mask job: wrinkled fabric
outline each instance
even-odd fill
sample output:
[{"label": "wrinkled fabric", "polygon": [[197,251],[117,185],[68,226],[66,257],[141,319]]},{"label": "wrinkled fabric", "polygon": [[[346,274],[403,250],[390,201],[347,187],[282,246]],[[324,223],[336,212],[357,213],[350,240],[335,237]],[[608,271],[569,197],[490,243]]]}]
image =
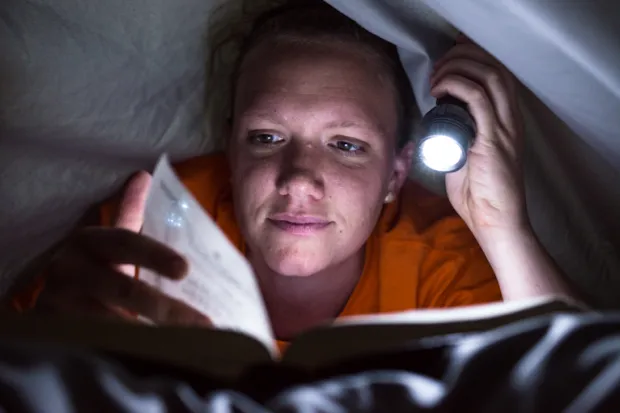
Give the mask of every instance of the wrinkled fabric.
[{"label": "wrinkled fabric", "polygon": [[[176,160],[208,152],[219,145],[205,130],[205,103],[206,97],[218,97],[218,90],[207,89],[205,79],[210,57],[207,46],[210,23],[220,0],[4,0],[0,1],[0,257],[0,294],[6,291],[20,273],[25,280],[40,270],[26,264],[68,233],[88,207],[113,194],[132,171],[150,167],[163,151]],[[591,298],[594,305],[617,308],[620,301],[620,253],[620,215],[615,212],[620,202],[620,127],[616,114],[620,112],[619,27],[616,23],[620,3],[611,1],[464,0],[328,0],[333,5],[374,32],[397,44],[423,113],[434,104],[427,91],[430,62],[448,50],[457,27],[504,62],[532,92],[524,93],[523,105],[528,109],[526,184],[530,217],[539,237],[567,275]],[[225,84],[225,80],[211,79],[210,84]],[[248,0],[253,6],[260,0]]]},{"label": "wrinkled fabric", "polygon": [[[537,235],[568,277],[590,298],[592,304],[618,309],[620,285],[620,215],[616,213],[620,199],[620,125],[615,114],[620,113],[620,42],[620,27],[616,23],[620,10],[620,3],[607,1],[469,0],[400,0],[326,0],[330,4],[357,21],[367,29],[397,45],[403,63],[411,81],[422,114],[433,108],[434,100],[429,93],[429,78],[433,61],[449,50],[456,32],[461,31],[500,60],[528,89],[521,94],[526,123],[525,180],[529,216]],[[424,180],[436,186],[443,182],[443,178],[423,170],[415,172]]]},{"label": "wrinkled fabric", "polygon": [[[441,412],[553,412],[558,411],[579,413],[616,411],[620,403],[620,314],[593,315],[559,315],[520,322],[487,332],[422,339],[402,347],[396,362],[386,354],[383,362],[384,368],[362,369],[355,373],[331,377],[283,388],[274,395],[243,393],[233,387],[221,388],[215,384],[209,390],[197,391],[195,384],[157,374],[147,377],[134,375],[117,362],[83,352],[33,345],[15,344],[5,341],[0,344],[0,408],[15,413],[46,412],[60,413],[78,411],[159,412],[300,412]],[[254,380],[270,380],[259,376]]]}]

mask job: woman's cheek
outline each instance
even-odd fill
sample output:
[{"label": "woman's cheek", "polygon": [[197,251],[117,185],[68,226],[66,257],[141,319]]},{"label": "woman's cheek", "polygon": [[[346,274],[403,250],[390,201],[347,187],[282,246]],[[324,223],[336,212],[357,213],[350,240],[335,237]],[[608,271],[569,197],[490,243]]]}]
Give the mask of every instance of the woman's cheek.
[{"label": "woman's cheek", "polygon": [[384,174],[382,169],[373,164],[369,164],[358,167],[339,166],[330,170],[329,180],[334,188],[340,191],[345,191],[349,192],[351,198],[355,198],[357,202],[364,200],[363,204],[366,205],[372,201],[375,202],[377,198],[383,189]]},{"label": "woman's cheek", "polygon": [[253,206],[264,203],[262,201],[269,197],[271,193],[275,190],[276,168],[269,162],[260,161],[258,162],[253,162],[241,171],[237,183],[242,189],[243,194],[240,194],[244,202],[249,206]]},{"label": "woman's cheek", "polygon": [[326,176],[328,191],[331,199],[332,207],[335,207],[340,215],[345,216],[350,225],[360,228],[372,224],[371,222],[378,214],[381,208],[384,195],[383,174],[377,168],[353,170],[339,168]]}]

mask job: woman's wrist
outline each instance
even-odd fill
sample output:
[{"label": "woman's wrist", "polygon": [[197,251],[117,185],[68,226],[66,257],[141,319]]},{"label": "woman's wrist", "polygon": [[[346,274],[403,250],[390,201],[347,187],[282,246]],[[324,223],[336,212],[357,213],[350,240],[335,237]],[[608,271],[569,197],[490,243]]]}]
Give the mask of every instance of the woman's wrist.
[{"label": "woman's wrist", "polygon": [[520,227],[511,227],[493,228],[487,227],[474,231],[474,235],[501,284],[502,281],[513,283],[522,276],[516,273],[522,269],[526,264],[524,258],[529,262],[533,249],[535,252],[538,242],[531,227]]},{"label": "woman's wrist", "polygon": [[519,239],[535,237],[533,229],[528,221],[522,221],[524,222],[506,225],[486,226],[477,226],[473,225],[472,232],[480,244],[486,243],[491,244],[499,240],[506,241],[514,241]]},{"label": "woman's wrist", "polygon": [[530,224],[521,226],[498,228],[480,228],[473,232],[495,273],[505,300],[524,299],[547,295],[557,295],[576,299],[568,286],[556,264],[538,240]]}]

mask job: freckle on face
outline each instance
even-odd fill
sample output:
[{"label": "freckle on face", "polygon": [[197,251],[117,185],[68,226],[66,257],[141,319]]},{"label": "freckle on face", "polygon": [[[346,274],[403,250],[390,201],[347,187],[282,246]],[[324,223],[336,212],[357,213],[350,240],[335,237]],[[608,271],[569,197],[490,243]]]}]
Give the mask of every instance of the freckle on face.
[{"label": "freckle on face", "polygon": [[[230,147],[234,197],[237,218],[249,249],[259,254],[274,271],[287,275],[310,275],[343,261],[359,252],[374,227],[383,204],[387,182],[392,172],[391,157],[395,142],[378,138],[380,130],[395,134],[396,122],[393,91],[376,81],[377,68],[361,52],[340,47],[325,47],[300,49],[299,45],[270,45],[253,50],[244,60],[237,88],[235,113]],[[332,223],[324,230],[310,236],[291,235],[270,224],[269,217],[277,213],[300,213],[320,217]],[[248,134],[256,129],[284,135],[286,143],[267,155],[261,154],[249,143]],[[356,138],[366,143],[368,148],[362,161],[356,161],[328,145],[340,136]],[[288,185],[319,185],[323,197],[295,198],[281,188],[283,182]],[[330,123],[345,123],[353,120],[371,128],[367,130],[354,129],[332,130],[324,126]],[[268,122],[252,114],[270,114],[278,120]]]}]

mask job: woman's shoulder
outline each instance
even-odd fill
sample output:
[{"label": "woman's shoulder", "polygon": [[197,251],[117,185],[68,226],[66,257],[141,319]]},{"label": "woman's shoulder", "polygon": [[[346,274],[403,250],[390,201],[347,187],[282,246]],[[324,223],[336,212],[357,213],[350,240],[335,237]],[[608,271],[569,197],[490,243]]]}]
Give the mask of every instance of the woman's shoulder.
[{"label": "woman's shoulder", "polygon": [[180,180],[206,211],[212,214],[218,200],[224,195],[230,193],[230,172],[226,157],[224,153],[218,152],[188,159],[174,164],[173,167]]},{"label": "woman's shoulder", "polygon": [[458,215],[450,203],[449,199],[445,196],[433,193],[414,181],[408,179],[401,191],[398,201],[386,208],[388,216],[381,219],[385,221],[386,217],[388,222],[383,223],[385,229],[382,235],[388,239],[398,239],[402,241],[410,241],[413,246],[422,244],[426,247],[443,250],[454,250],[467,249],[478,246],[475,238],[465,223]]}]

